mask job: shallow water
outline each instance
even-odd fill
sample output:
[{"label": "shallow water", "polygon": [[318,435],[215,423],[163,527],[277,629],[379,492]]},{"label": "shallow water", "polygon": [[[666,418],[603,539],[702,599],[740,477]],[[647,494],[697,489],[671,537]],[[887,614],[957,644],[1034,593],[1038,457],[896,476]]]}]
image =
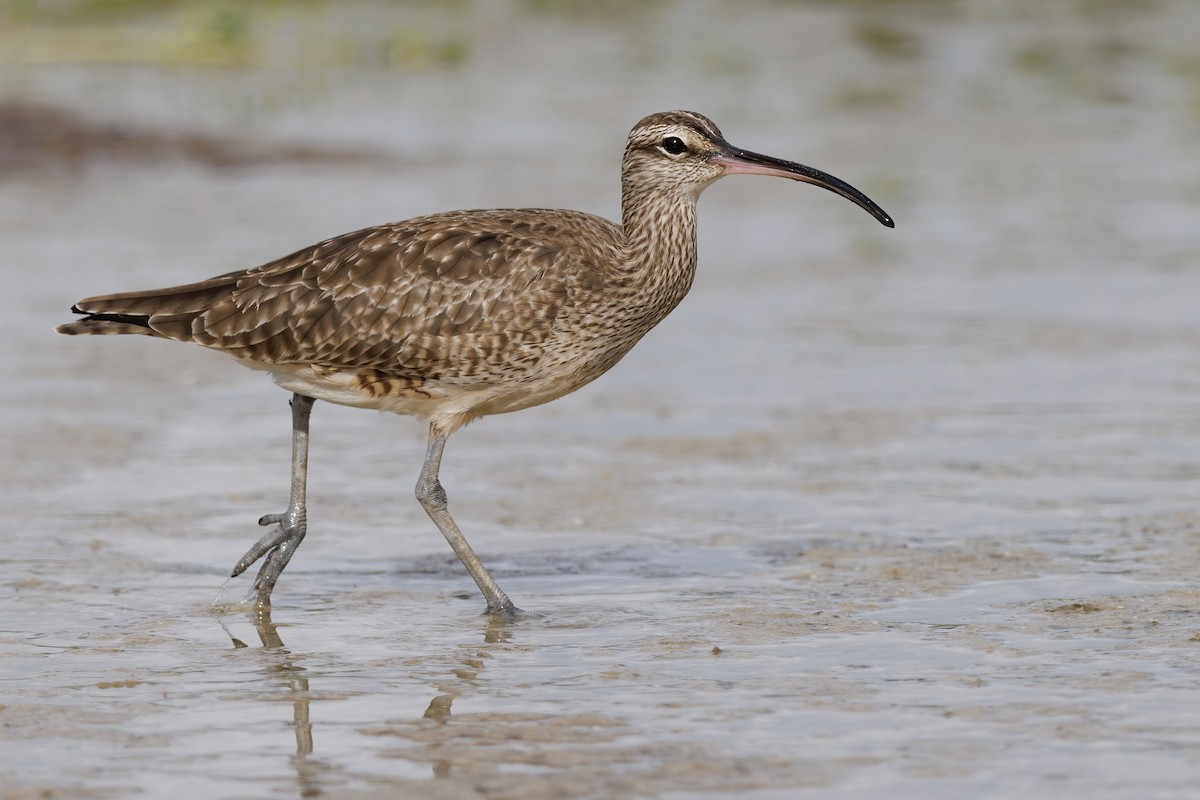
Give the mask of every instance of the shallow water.
[{"label": "shallow water", "polygon": [[[83,120],[70,150],[33,147],[0,186],[0,260],[9,288],[1,339],[4,355],[0,565],[0,783],[5,797],[698,797],[1190,797],[1200,776],[1198,531],[1200,282],[1200,76],[1193,47],[1200,7],[1189,3],[975,3],[862,3],[650,4],[605,19],[533,4],[464,4],[451,17],[428,6],[400,18],[365,3],[338,20],[370,54],[374,33],[411,26],[415,41],[459,43],[391,64],[325,62],[321,48],[288,49],[309,16],[271,18],[254,67],[78,63],[33,47],[7,53],[2,96],[66,107]],[[265,260],[346,229],[451,207],[557,205],[616,215],[616,166],[627,128],[645,113],[676,106],[709,113],[737,145],[811,163],[857,185],[897,218],[892,232],[836,196],[780,181],[728,179],[701,200],[701,269],[691,297],[617,368],[584,391],[542,408],[483,421],[453,438],[442,473],[456,517],[502,586],[537,617],[501,624],[484,619],[475,589],[410,494],[425,444],[418,423],[319,404],[314,411],[309,536],[278,588],[272,620],[209,608],[248,590],[247,577],[222,588],[229,567],[260,532],[253,520],[286,502],[289,422],[284,392],[213,353],[145,339],[66,339],[49,333],[78,296],[190,281]],[[88,140],[89,127],[140,131],[128,150]],[[181,131],[236,148],[232,162],[178,141]]]}]

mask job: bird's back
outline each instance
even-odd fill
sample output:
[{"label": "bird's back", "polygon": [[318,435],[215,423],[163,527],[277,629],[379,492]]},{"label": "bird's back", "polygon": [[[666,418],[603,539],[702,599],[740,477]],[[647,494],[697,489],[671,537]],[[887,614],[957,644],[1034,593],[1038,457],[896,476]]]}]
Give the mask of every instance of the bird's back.
[{"label": "bird's back", "polygon": [[[623,302],[611,290],[622,244],[620,228],[607,220],[581,212],[535,209],[448,212],[365,229],[329,239],[264,265],[166,289],[104,295],[79,301],[73,309],[88,316],[57,328],[64,334],[142,334],[196,343],[281,375],[336,376],[340,387],[367,399],[349,404],[387,407],[369,399],[412,392],[476,391],[501,382],[510,390],[561,395],[550,387],[536,387],[551,371],[570,390],[603,372],[633,344],[588,334],[588,327],[604,326],[606,316],[620,316]],[[338,403],[356,399],[348,395],[324,397]]]}]

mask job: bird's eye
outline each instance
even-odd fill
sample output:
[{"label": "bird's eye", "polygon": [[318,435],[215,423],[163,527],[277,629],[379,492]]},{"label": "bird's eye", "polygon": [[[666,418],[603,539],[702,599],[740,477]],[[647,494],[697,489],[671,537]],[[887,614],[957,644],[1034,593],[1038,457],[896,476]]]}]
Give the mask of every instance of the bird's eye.
[{"label": "bird's eye", "polygon": [[673,136],[669,136],[664,139],[662,143],[663,149],[668,153],[674,155],[678,155],[688,151],[688,147],[680,138]]}]

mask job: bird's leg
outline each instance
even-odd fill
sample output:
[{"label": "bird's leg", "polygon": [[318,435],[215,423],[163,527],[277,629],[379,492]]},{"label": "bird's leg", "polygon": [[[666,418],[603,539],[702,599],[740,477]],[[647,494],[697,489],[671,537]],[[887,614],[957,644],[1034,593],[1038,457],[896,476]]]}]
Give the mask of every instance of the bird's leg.
[{"label": "bird's leg", "polygon": [[446,493],[439,480],[440,465],[444,448],[448,435],[439,431],[431,425],[427,454],[414,493],[424,509],[442,533],[480,589],[487,603],[486,613],[514,617],[520,612],[507,595],[496,583],[475,553],[448,512]]},{"label": "bird's leg", "polygon": [[295,393],[290,401],[293,426],[291,484],[289,505],[286,513],[265,515],[258,521],[261,526],[279,525],[257,541],[235,565],[232,576],[238,576],[265,554],[266,558],[254,583],[258,607],[269,608],[271,593],[278,579],[306,535],[306,487],[310,415],[315,399]]}]

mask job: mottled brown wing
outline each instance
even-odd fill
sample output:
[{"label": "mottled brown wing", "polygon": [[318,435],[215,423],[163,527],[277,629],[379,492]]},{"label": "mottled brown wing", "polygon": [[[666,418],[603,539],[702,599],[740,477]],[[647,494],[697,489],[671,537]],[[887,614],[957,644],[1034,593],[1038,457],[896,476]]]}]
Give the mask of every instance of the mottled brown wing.
[{"label": "mottled brown wing", "polygon": [[554,212],[552,222],[538,209],[441,214],[358,231],[330,239],[268,264],[173,289],[112,295],[81,301],[76,309],[103,321],[126,326],[132,319],[159,335],[219,349],[234,356],[269,363],[313,363],[332,367],[365,368],[423,377],[470,376],[497,359],[532,357],[575,288],[597,280],[594,256],[572,244],[580,226],[591,230],[591,241],[614,241],[612,224],[589,215]]}]

